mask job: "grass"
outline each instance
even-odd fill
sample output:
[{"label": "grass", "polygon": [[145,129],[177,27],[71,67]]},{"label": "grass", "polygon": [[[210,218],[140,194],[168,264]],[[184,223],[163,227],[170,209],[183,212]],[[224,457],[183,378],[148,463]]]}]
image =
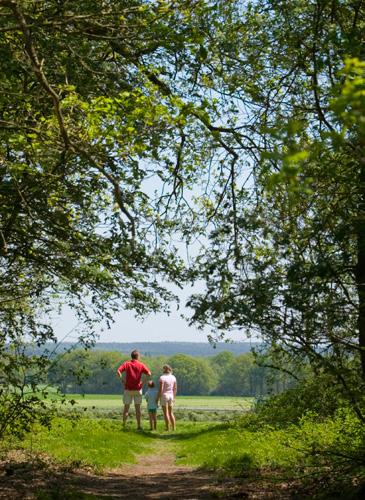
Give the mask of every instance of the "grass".
[{"label": "grass", "polygon": [[[320,494],[324,494],[323,498],[341,498],[356,499],[358,489],[365,486],[364,439],[364,431],[359,422],[342,415],[324,419],[309,415],[302,418],[299,424],[277,429],[267,426],[254,429],[245,428],[243,420],[234,424],[209,425],[188,433],[180,428],[180,437],[176,436],[175,449],[178,463],[192,465],[211,470],[222,471],[226,475],[232,475],[242,478],[261,479],[274,483],[278,481],[284,484],[291,483],[295,488],[299,487],[311,492],[310,496],[321,498]],[[339,497],[334,494],[337,490],[348,492]]]},{"label": "grass", "polygon": [[[132,417],[125,431],[122,427],[121,422],[110,419],[80,418],[74,421],[69,418],[55,418],[51,431],[38,427],[20,444],[35,456],[40,453],[50,456],[56,462],[72,468],[87,466],[100,473],[111,468],[117,468],[126,463],[135,463],[137,455],[149,454],[157,456],[165,448],[175,452],[177,463],[222,472],[225,476],[230,475],[248,479],[253,482],[291,484],[294,489],[300,486],[316,493],[317,483],[322,480],[321,489],[336,488],[338,482],[351,493],[354,489],[353,476],[359,485],[364,480],[365,472],[360,466],[353,475],[346,473],[349,462],[343,462],[344,453],[341,447],[338,464],[333,462],[333,456],[329,453],[334,445],[339,446],[339,437],[348,456],[361,446],[361,436],[350,432],[349,436],[345,436],[343,430],[337,428],[339,424],[336,420],[318,421],[312,418],[304,419],[300,424],[278,429],[267,427],[247,427],[250,415],[234,423],[192,422],[177,420],[177,432],[164,432],[161,414],[159,416],[157,432],[135,432],[135,421]],[[148,428],[147,420],[143,420],[143,425]],[[350,425],[346,419],[346,429]],[[340,498],[326,496],[322,498]],[[317,453],[314,446],[319,446]],[[321,450],[326,453],[317,454]],[[343,498],[356,498],[349,496]]]},{"label": "grass", "polygon": [[[254,398],[244,397],[195,396],[178,396],[175,403],[175,414],[179,420],[198,422],[207,421],[216,422],[229,421],[237,415],[249,411],[253,404]],[[120,421],[123,404],[122,395],[86,394],[87,395],[73,394],[68,394],[66,397],[68,401],[73,403],[71,408],[69,405],[61,406],[60,413],[67,416],[72,412],[92,418],[111,418]],[[145,401],[143,401],[142,408],[142,415],[147,418],[147,407]],[[134,414],[134,408],[131,404],[130,414]]]},{"label": "grass", "polygon": [[[295,489],[299,484],[309,491],[316,492],[319,482],[321,491],[333,491],[341,485],[351,495],[356,485],[360,486],[365,479],[364,458],[364,430],[353,411],[344,407],[330,417],[320,417],[312,412],[305,413],[296,424],[289,422],[285,425],[275,425],[275,416],[269,408],[270,426],[262,418],[262,414],[242,412],[251,404],[250,398],[180,397],[176,406],[177,432],[163,433],[162,411],[158,410],[158,432],[135,432],[135,419],[132,415],[127,430],[122,430],[121,419],[122,396],[98,395],[68,395],[69,400],[74,398],[77,402],[79,418],[73,419],[72,412],[66,411],[67,418],[56,418],[50,431],[38,427],[23,441],[22,446],[36,455],[40,452],[50,456],[56,461],[71,467],[89,466],[98,471],[119,467],[124,463],[134,463],[138,454],[158,455],[164,446],[175,451],[178,463],[222,472],[226,475],[232,475],[265,482],[289,484]],[[218,424],[219,414],[231,421]],[[94,418],[113,413],[114,419]],[[235,413],[233,409],[237,403],[241,405],[240,413]],[[143,425],[147,428],[145,405]],[[88,411],[83,411],[82,407],[88,407]],[[322,498],[340,498],[328,496]]]},{"label": "grass", "polygon": [[[175,407],[177,409],[206,410],[228,411],[248,411],[252,406],[254,398],[244,397],[207,396],[178,396],[176,400]],[[122,405],[122,395],[86,394],[87,395],[74,394],[68,394],[66,399],[76,401],[77,405],[87,408],[104,409],[120,409]]]},{"label": "grass", "polygon": [[121,423],[108,419],[94,419],[82,418],[75,420],[63,418],[55,418],[51,430],[39,427],[26,437],[22,444],[25,449],[37,452],[45,453],[61,463],[73,466],[90,466],[100,471],[106,468],[118,467],[121,463],[133,463],[137,454],[146,453],[150,451],[154,440],[150,435],[133,431],[124,431]]},{"label": "grass", "polygon": [[287,436],[286,431],[280,430],[266,430],[262,432],[254,432],[225,424],[215,426],[211,425],[196,432],[192,432],[188,437],[181,428],[183,438],[178,440],[176,451],[178,463],[192,465],[209,469],[219,469],[228,471],[232,473],[241,475],[251,469],[259,469],[267,467],[274,468],[289,468],[299,460],[300,452],[286,446]]},{"label": "grass", "polygon": [[[59,462],[73,466],[90,466],[97,470],[116,467],[124,463],[134,463],[137,454],[152,453],[154,445],[157,441],[173,443],[179,463],[212,469],[224,469],[240,473],[246,469],[268,467],[289,467],[298,460],[298,452],[285,446],[286,431],[273,431],[253,432],[225,424],[218,425],[211,422],[178,422],[177,431],[173,433],[165,433],[161,416],[160,415],[157,433],[143,432],[135,432],[135,419],[130,419],[127,430],[123,429],[120,421],[108,419],[99,419],[79,418],[74,421],[66,418],[56,418],[50,431],[39,427],[23,441],[22,446],[29,450],[49,455]],[[144,420],[143,425],[147,429],[149,424]]]}]

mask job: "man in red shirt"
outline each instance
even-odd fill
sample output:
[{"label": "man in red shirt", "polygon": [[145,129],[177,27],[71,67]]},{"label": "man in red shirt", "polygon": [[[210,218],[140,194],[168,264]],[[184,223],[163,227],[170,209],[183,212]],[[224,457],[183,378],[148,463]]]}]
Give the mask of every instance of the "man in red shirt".
[{"label": "man in red shirt", "polygon": [[134,350],[131,354],[131,360],[124,363],[117,370],[118,375],[122,378],[125,371],[123,402],[124,402],[123,419],[123,425],[125,425],[127,421],[130,405],[134,400],[137,424],[137,429],[141,431],[141,415],[142,393],[142,386],[143,384],[141,380],[143,373],[151,377],[151,373],[146,365],[139,361],[140,355],[138,351]]}]

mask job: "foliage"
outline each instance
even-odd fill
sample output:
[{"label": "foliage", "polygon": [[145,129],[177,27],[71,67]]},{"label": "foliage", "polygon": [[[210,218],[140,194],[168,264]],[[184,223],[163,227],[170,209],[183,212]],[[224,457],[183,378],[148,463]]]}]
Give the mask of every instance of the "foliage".
[{"label": "foliage", "polygon": [[346,469],[356,468],[365,466],[365,435],[363,426],[352,410],[348,408],[340,408],[333,416],[333,418],[327,418],[323,423],[316,426],[315,422],[318,422],[318,414],[309,412],[303,416],[288,442],[290,446],[294,446],[302,449],[305,455],[306,464],[309,466],[325,467],[329,466],[338,470],[342,469],[342,473],[346,473]]},{"label": "foliage", "polygon": [[[94,349],[99,350],[119,352],[129,354],[132,350],[136,349],[140,352],[142,356],[152,357],[159,356],[171,356],[176,353],[186,354],[191,356],[204,357],[211,356],[223,352],[230,352],[236,355],[245,353],[250,351],[252,347],[256,347],[257,343],[240,342],[230,343],[223,342],[212,345],[206,342],[165,341],[157,342],[136,342],[130,343],[120,342],[98,342],[95,344]],[[70,343],[64,342],[59,344],[61,349],[71,347]]]},{"label": "foliage", "polygon": [[240,477],[253,477],[271,481],[275,470],[276,480],[295,483],[295,493],[301,492],[303,497],[309,495],[313,498],[336,498],[334,493],[339,490],[348,494],[348,498],[357,498],[358,488],[354,485],[363,483],[365,479],[365,466],[364,427],[352,410],[345,409],[337,412],[334,416],[321,421],[315,413],[308,413],[295,425],[282,429],[274,429],[255,420],[254,415],[250,425],[247,418],[244,424],[239,420],[235,425],[227,424],[212,427],[204,432],[191,435],[188,439],[179,441],[178,454],[180,462],[220,471]]},{"label": "foliage", "polygon": [[[175,297],[167,283],[180,284],[184,279],[183,264],[168,234],[177,226],[176,210],[179,205],[189,212],[183,189],[194,184],[194,170],[204,169],[206,158],[216,146],[210,137],[208,109],[214,113],[215,105],[204,97],[206,92],[194,93],[195,76],[205,62],[205,27],[222,21],[225,15],[224,1],[211,6],[209,2],[184,0],[174,3],[146,0],[116,1],[0,0],[0,110],[0,259],[1,273],[0,296],[0,355],[9,360],[8,346],[31,342],[38,346],[56,340],[48,318],[65,303],[75,312],[83,327],[80,332],[86,345],[92,343],[96,325],[108,326],[119,307],[134,309],[138,314],[167,309],[169,301]],[[6,389],[12,385],[12,375],[4,366],[19,365],[25,360],[13,350],[11,361],[2,367],[2,382]],[[48,357],[42,356],[36,369],[41,380]],[[11,410],[3,417],[11,424]]]},{"label": "foliage", "polygon": [[169,363],[173,368],[173,372],[177,379],[178,383],[178,391],[185,395],[204,395],[208,394],[214,386],[216,381],[216,375],[206,360],[196,358],[181,354],[177,354],[168,359]]},{"label": "foliage", "polygon": [[[282,0],[258,2],[183,0],[177,2],[134,0],[65,2],[0,0],[1,109],[0,132],[0,236],[2,280],[0,287],[0,352],[6,361],[1,368],[4,388],[12,387],[12,367],[25,360],[7,346],[21,346],[25,340],[41,345],[55,337],[46,319],[57,304],[67,303],[81,319],[88,344],[97,321],[109,323],[118,307],[132,308],[141,314],[166,308],[173,296],[168,283],[180,286],[188,279],[206,281],[206,293],[191,296],[192,320],[203,327],[211,323],[214,333],[224,335],[231,327],[263,337],[283,367],[286,360],[300,372],[310,363],[314,372],[336,377],[344,389],[340,391],[363,420],[361,401],[365,374],[365,244],[364,73],[362,36],[365,16],[363,2]],[[187,244],[202,240],[202,248],[187,274],[174,235]],[[199,391],[212,390],[215,374],[204,364]],[[44,373],[47,357],[34,358],[34,373]],[[197,377],[200,371],[195,362],[185,359]],[[175,358],[177,372],[184,372],[184,364]],[[245,368],[237,365],[236,373],[245,374]],[[190,380],[185,390],[189,391],[195,381]]]},{"label": "foliage", "polygon": [[5,350],[0,360],[0,436],[11,434],[19,437],[30,430],[34,423],[38,422],[47,427],[49,427],[56,408],[52,394],[50,394],[45,385],[39,386],[39,382],[45,382],[46,377],[45,368],[48,362],[43,357],[31,356],[21,343],[15,344],[14,343]]},{"label": "foliage", "polygon": [[121,392],[121,383],[119,377],[116,376],[116,371],[120,364],[128,358],[117,353],[113,352],[76,350],[71,352],[59,355],[54,361],[48,372],[48,380],[50,384],[58,386],[62,392],[66,393],[82,391],[88,393],[109,393],[113,394]]},{"label": "foliage", "polygon": [[213,393],[219,395],[260,396],[270,393],[278,393],[286,389],[290,384],[295,386],[295,379],[288,374],[284,374],[279,371],[273,371],[269,368],[265,366],[259,366],[256,362],[256,358],[250,353],[240,355],[235,357],[223,356],[230,353],[222,353],[211,359],[212,366],[215,367],[218,360],[218,385],[214,388]]},{"label": "foliage", "polygon": [[312,377],[302,381],[297,386],[279,394],[257,400],[254,413],[258,421],[265,425],[280,427],[298,423],[308,412],[314,413],[322,420],[327,417],[333,417],[339,408],[344,407],[348,404],[346,396],[343,393],[343,387],[338,385],[338,380],[334,377],[330,378],[325,374],[320,375],[312,375]]},{"label": "foliage", "polygon": [[[364,66],[361,46],[365,15],[363,2],[303,2],[299,0],[276,1],[254,2],[234,11],[230,35],[219,48],[227,56],[220,87],[214,87],[228,98],[235,113],[227,114],[225,136],[231,146],[230,160],[222,168],[218,186],[202,204],[202,210],[210,223],[207,243],[195,262],[192,277],[206,281],[206,291],[191,297],[188,304],[193,310],[192,321],[203,327],[210,324],[215,335],[224,336],[230,328],[239,329],[249,336],[260,335],[278,356],[278,365],[285,368],[287,361],[299,371],[309,362],[316,373],[324,371],[342,384],[348,401],[362,418],[360,403],[364,389],[365,365],[365,283],[364,108]],[[203,220],[201,231],[207,230]]]},{"label": "foliage", "polygon": [[[228,352],[222,352],[216,356],[203,358],[179,354],[169,358],[160,356],[152,357],[143,357],[143,361],[150,369],[152,373],[152,378],[157,385],[164,364],[168,363],[172,366],[178,382],[178,395],[206,395],[210,394],[226,396],[259,396],[269,393],[276,393],[285,389],[288,385],[293,384],[294,379],[288,375],[259,366],[254,363],[254,359],[250,353],[234,356]],[[116,375],[116,371],[119,365],[129,358],[116,352],[111,352],[94,350],[86,351],[77,349],[71,352],[62,354],[55,358],[48,372],[48,382],[66,393],[105,394],[120,394],[122,390],[120,380]]]}]

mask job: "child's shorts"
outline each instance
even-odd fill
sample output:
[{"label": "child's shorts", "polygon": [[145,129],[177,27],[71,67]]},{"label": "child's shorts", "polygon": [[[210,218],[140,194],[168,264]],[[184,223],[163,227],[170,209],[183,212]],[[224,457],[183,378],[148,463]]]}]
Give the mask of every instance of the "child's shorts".
[{"label": "child's shorts", "polygon": [[154,414],[157,412],[157,409],[155,408],[150,408],[149,407],[148,412]]}]

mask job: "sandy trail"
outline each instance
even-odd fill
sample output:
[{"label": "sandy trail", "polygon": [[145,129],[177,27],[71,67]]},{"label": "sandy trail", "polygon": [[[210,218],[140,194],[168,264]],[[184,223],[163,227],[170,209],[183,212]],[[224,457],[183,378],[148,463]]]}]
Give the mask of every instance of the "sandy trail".
[{"label": "sandy trail", "polygon": [[101,476],[79,472],[68,476],[68,482],[71,487],[88,494],[96,495],[102,498],[116,498],[177,499],[217,498],[222,488],[216,485],[213,474],[206,473],[190,467],[175,464],[175,456],[169,443],[163,442],[156,442],[151,454],[137,456],[137,464],[124,465],[118,469],[114,469]]}]

